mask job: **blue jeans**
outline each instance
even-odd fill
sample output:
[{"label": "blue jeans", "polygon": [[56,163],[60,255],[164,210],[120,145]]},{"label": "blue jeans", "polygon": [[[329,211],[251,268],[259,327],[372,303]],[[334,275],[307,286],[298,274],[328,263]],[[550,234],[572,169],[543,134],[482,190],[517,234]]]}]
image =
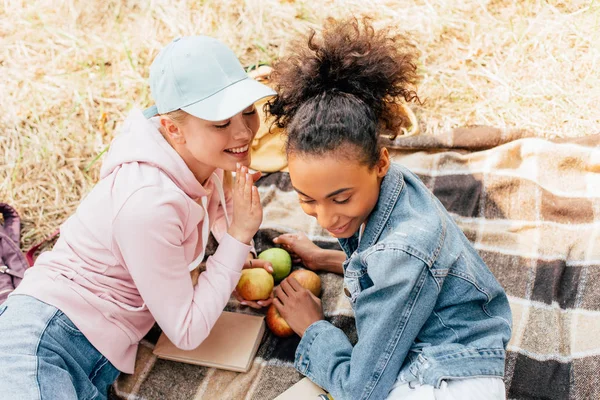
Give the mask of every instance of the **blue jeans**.
[{"label": "blue jeans", "polygon": [[0,397],[4,399],[19,400],[107,399],[107,391],[120,372],[101,354],[92,345],[70,320],[66,315],[56,308],[29,296],[21,295],[12,295],[0,307]]}]

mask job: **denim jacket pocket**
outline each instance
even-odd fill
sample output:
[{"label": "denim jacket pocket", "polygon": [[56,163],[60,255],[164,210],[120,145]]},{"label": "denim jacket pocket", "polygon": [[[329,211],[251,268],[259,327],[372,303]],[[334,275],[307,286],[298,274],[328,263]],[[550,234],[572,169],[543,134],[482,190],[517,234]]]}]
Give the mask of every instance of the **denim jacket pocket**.
[{"label": "denim jacket pocket", "polygon": [[360,283],[358,277],[350,277],[346,276],[344,279],[344,293],[351,303],[354,304],[358,295],[360,292]]},{"label": "denim jacket pocket", "polygon": [[372,283],[367,273],[366,269],[357,270],[348,268],[345,273],[344,278],[344,293],[353,305],[355,303],[357,298],[363,290],[372,285]]}]

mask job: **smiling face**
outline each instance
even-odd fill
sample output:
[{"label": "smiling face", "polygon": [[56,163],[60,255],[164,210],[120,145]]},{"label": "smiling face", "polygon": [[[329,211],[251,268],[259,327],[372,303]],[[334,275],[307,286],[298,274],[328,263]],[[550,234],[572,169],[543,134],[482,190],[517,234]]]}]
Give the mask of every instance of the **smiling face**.
[{"label": "smiling face", "polygon": [[251,106],[227,120],[214,122],[201,119],[188,114],[181,120],[175,121],[167,116],[161,116],[161,125],[164,136],[184,160],[197,178],[202,183],[209,177],[216,168],[231,171],[235,170],[237,162],[244,166],[249,166],[251,161],[250,147],[260,125],[260,121],[255,106]]},{"label": "smiling face", "polygon": [[[354,235],[368,218],[377,203],[381,182],[389,168],[390,162],[388,153],[386,149],[382,149],[380,159],[376,165],[372,168],[358,161],[360,156],[352,157],[353,151],[334,151],[319,155],[310,155],[299,153],[291,153],[288,157],[289,172],[292,184],[298,194],[301,207],[305,213],[316,218],[320,226],[329,231],[331,235],[337,238],[348,238]],[[355,153],[360,151],[354,147]]]}]

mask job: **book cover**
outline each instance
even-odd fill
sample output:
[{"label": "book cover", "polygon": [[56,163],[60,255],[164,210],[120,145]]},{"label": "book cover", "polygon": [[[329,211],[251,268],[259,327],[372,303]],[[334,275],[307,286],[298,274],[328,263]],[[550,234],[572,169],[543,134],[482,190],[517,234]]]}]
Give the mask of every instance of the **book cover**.
[{"label": "book cover", "polygon": [[310,399],[312,400],[331,399],[325,391],[306,377],[301,380],[289,388],[274,399],[275,400],[287,400]]},{"label": "book cover", "polygon": [[265,324],[263,316],[250,315],[225,311],[219,318],[207,338],[195,349],[187,351],[179,349],[162,333],[154,349],[153,353],[160,358],[181,362],[240,372],[246,372],[250,369],[265,331]]}]

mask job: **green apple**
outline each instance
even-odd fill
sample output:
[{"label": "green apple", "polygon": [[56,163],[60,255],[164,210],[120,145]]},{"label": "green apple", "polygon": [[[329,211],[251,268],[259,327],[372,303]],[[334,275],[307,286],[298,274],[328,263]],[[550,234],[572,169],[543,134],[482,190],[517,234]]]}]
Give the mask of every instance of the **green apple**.
[{"label": "green apple", "polygon": [[280,281],[289,275],[292,266],[292,262],[290,254],[286,250],[279,248],[272,248],[264,251],[259,254],[257,258],[270,262],[273,268],[273,272],[272,274],[276,282]]}]

